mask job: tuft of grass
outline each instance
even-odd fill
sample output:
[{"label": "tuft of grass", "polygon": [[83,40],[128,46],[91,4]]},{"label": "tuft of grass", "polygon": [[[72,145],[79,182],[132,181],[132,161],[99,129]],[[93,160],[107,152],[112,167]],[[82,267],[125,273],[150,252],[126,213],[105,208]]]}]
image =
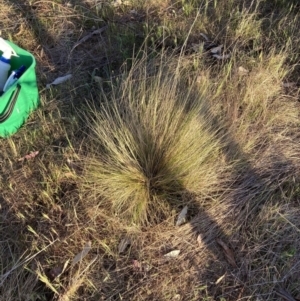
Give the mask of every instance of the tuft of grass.
[{"label": "tuft of grass", "polygon": [[166,216],[171,204],[177,208],[183,205],[182,196],[188,194],[196,194],[203,197],[211,197],[221,190],[220,181],[223,166],[221,152],[222,146],[217,136],[218,128],[211,127],[212,117],[209,113],[205,111],[205,101],[201,95],[193,90],[193,85],[188,86],[183,84],[182,74],[177,74],[163,62],[167,57],[163,55],[158,63],[157,70],[151,70],[145,58],[135,64],[127,76],[112,86],[112,91],[107,95],[102,89],[100,109],[94,108],[89,116],[88,121],[93,115],[93,120],[90,124],[93,149],[93,155],[89,155],[85,163],[85,182],[84,189],[89,193],[89,197],[98,201],[101,205],[111,207],[115,213],[126,217],[135,222],[151,222]]}]

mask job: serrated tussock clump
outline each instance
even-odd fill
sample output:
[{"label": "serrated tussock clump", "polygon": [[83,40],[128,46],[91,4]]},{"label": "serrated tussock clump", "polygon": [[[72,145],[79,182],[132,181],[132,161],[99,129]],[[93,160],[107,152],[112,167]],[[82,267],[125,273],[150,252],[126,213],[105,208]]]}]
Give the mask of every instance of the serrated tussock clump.
[{"label": "serrated tussock clump", "polygon": [[183,83],[184,79],[177,73],[160,60],[160,64],[154,71],[146,61],[146,59],[136,63],[126,78],[113,86],[112,91],[106,95],[102,90],[101,99],[101,106],[99,110],[93,110],[94,117],[91,126],[93,141],[93,155],[86,160],[85,171],[85,189],[91,198],[97,201],[101,205],[110,207],[113,211],[136,222],[152,222],[164,216],[172,206],[178,207],[182,205],[183,195],[196,195],[200,205],[200,200],[216,194],[220,188],[220,178],[224,165],[221,154],[221,145],[217,136],[218,129],[213,126],[212,118],[205,108],[205,100],[194,89],[193,84],[187,85]]}]

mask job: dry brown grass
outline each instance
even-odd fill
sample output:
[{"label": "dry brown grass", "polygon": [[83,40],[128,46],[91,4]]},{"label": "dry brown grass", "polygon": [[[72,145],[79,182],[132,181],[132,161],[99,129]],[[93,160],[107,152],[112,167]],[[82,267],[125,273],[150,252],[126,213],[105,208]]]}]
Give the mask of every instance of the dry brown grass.
[{"label": "dry brown grass", "polygon": [[[280,286],[296,298],[300,298],[299,283],[299,232],[300,166],[299,141],[299,17],[297,1],[277,0],[273,2],[260,1],[254,6],[251,1],[186,1],[134,1],[114,6],[108,1],[95,2],[89,1],[23,1],[6,0],[0,4],[0,22],[1,34],[34,53],[37,59],[42,105],[16,135],[0,142],[0,300],[192,300],[280,300],[273,290]],[[137,194],[146,187],[135,179],[146,176],[158,162],[162,152],[169,160],[167,165],[181,182],[180,189],[169,178],[158,190],[159,204],[165,204],[161,211],[157,207],[142,211],[136,220],[157,212],[161,213],[146,224],[131,223],[131,214],[116,215],[128,200],[128,186]],[[213,60],[209,54],[192,51],[193,44],[201,44],[200,32],[207,34],[210,40],[223,45],[232,56],[226,61]],[[144,61],[133,69],[132,54],[147,35],[148,66]],[[175,48],[169,58],[154,72],[157,60],[151,60],[153,51],[161,52],[162,44]],[[74,74],[72,82],[44,91],[45,83],[69,72]],[[87,42],[70,51],[77,41],[87,33],[107,24],[109,28],[100,36],[94,36]],[[188,223],[180,227],[174,227],[181,206],[189,204]],[[220,237],[234,253],[237,269],[229,263],[223,249],[215,242]],[[171,75],[178,63],[178,54],[193,21],[194,25],[179,63],[180,74]],[[84,178],[87,164],[91,160],[97,163],[96,178]],[[82,260],[72,265],[72,260],[91,242],[91,249]],[[197,114],[191,114],[182,103],[196,100]],[[152,190],[146,189],[141,193],[147,195],[142,204],[153,206]],[[98,191],[93,197],[82,190],[83,180]],[[34,159],[22,161],[17,160],[35,149],[40,152]],[[181,251],[177,258],[168,259],[163,255],[177,249]],[[121,254],[119,244],[125,237],[131,243]],[[129,184],[120,186],[117,177],[128,179],[128,175],[134,175]],[[110,206],[124,194],[119,210],[111,210]],[[87,128],[85,117],[92,114],[95,122]],[[196,148],[204,150],[204,162],[198,159]],[[249,71],[245,74],[238,73],[241,66]],[[201,5],[199,18],[194,19]],[[142,98],[152,100],[146,105]],[[143,155],[136,161],[138,153]]]}]

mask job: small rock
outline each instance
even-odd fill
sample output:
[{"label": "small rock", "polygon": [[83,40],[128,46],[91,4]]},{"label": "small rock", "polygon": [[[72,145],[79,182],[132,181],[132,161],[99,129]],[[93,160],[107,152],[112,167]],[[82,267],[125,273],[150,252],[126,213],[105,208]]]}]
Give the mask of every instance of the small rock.
[{"label": "small rock", "polygon": [[186,217],[188,209],[188,206],[185,206],[181,211],[179,215],[178,216],[176,224],[176,226],[179,226],[185,223],[186,221]]},{"label": "small rock", "polygon": [[174,250],[164,255],[164,257],[170,258],[174,258],[178,257],[179,253],[180,255],[180,250]]}]

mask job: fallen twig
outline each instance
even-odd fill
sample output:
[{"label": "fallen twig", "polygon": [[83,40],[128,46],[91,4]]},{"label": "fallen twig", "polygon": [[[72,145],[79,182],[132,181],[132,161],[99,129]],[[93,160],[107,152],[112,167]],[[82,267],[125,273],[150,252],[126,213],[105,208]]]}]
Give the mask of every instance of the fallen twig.
[{"label": "fallen twig", "polygon": [[105,26],[101,28],[96,30],[85,36],[76,43],[71,50],[70,54],[76,47],[77,47],[81,44],[88,40],[89,39],[94,35],[96,34],[100,34],[106,30],[108,26]]}]

